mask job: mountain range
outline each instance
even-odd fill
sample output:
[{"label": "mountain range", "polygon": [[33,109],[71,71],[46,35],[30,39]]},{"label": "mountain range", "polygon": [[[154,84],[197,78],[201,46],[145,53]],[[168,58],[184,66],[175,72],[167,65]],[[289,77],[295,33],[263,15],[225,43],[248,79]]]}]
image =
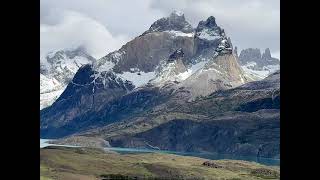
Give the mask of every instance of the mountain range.
[{"label": "mountain range", "polygon": [[[138,147],[182,151],[205,151],[264,157],[280,157],[279,146],[280,71],[269,70],[269,76],[256,73],[271,65],[279,65],[279,61],[271,57],[269,49],[262,55],[256,56],[256,51],[244,50],[238,55],[230,39],[222,28],[218,26],[213,16],[199,22],[197,27],[193,28],[185,19],[184,14],[175,11],[168,17],[162,18],[153,23],[148,30],[124,45],[119,50],[112,52],[101,58],[96,60],[89,55],[81,48],[74,51],[61,51],[47,57],[40,74],[42,79],[40,89],[50,89],[43,92],[59,98],[47,101],[39,108],[44,107],[40,112],[40,134],[42,138],[70,138],[80,136],[107,140],[111,146],[120,147]],[[257,63],[252,66],[247,65],[253,62]]]},{"label": "mountain range", "polygon": [[269,48],[265,49],[264,53],[261,54],[261,53],[260,49],[256,48],[250,48],[242,50],[238,58],[239,59],[239,63],[245,72],[249,75],[253,77],[258,80],[260,80],[266,77],[270,74],[280,69],[280,60],[271,56],[270,50]]}]

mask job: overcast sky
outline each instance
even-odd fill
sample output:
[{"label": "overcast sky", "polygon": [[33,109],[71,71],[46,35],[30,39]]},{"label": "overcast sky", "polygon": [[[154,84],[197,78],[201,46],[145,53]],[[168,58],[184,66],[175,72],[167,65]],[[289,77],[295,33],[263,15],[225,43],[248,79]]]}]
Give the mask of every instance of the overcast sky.
[{"label": "overcast sky", "polygon": [[118,49],[128,41],[141,34],[150,27],[151,24],[158,19],[168,16],[174,10],[178,10],[184,12],[186,18],[195,28],[200,20],[204,20],[211,15],[215,17],[217,24],[224,28],[227,35],[230,36],[234,46],[238,46],[238,50],[251,47],[263,49],[269,47],[272,53],[272,55],[279,58],[280,54],[280,0],[40,0],[40,50],[42,54],[52,51],[84,45],[93,56],[99,58],[110,52]]}]

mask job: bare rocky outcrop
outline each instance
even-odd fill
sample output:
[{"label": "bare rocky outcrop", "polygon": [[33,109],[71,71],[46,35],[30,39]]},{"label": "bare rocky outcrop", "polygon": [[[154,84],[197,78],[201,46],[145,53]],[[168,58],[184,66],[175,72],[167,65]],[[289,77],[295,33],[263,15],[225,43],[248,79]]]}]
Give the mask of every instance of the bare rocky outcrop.
[{"label": "bare rocky outcrop", "polygon": [[[144,72],[150,72],[154,71],[159,64],[161,60],[168,59],[169,55],[181,47],[187,60],[194,55],[194,51],[193,38],[184,36],[175,36],[167,32],[152,32],[138,37],[124,45],[119,51],[123,52],[119,58],[117,64],[113,67],[114,72],[121,72],[130,71],[130,68],[136,68]],[[105,57],[100,61],[108,61],[110,55]]]},{"label": "bare rocky outcrop", "polygon": [[202,165],[205,166],[207,166],[213,168],[221,168],[223,167],[219,165],[212,161],[205,161],[205,163],[204,161]]}]

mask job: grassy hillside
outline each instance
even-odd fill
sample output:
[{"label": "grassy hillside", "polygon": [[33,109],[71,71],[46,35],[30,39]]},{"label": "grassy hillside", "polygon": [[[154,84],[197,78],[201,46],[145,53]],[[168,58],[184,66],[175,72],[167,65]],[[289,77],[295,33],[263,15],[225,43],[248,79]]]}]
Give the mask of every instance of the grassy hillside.
[{"label": "grassy hillside", "polygon": [[208,160],[200,158],[181,156],[176,155],[152,153],[136,154],[120,154],[113,152],[106,152],[100,149],[86,148],[78,148],[56,147],[53,146],[40,149],[40,180],[46,180],[65,179],[70,180],[75,179],[79,180],[104,179],[216,179],[233,180],[274,179],[279,179],[279,168],[265,166],[255,163],[242,161],[228,160],[222,160],[212,161],[218,168],[202,165]]}]

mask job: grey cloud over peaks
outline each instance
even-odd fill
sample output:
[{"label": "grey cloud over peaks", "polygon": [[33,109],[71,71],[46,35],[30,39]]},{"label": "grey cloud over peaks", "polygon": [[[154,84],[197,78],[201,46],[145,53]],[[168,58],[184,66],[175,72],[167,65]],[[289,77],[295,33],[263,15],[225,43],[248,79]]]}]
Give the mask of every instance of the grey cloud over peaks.
[{"label": "grey cloud over peaks", "polygon": [[66,0],[40,0],[40,21],[41,51],[46,52],[50,50],[65,48],[70,46],[85,45],[94,56],[99,57],[119,48],[127,42],[147,30],[153,22],[162,17],[168,16],[174,10],[180,10],[184,13],[187,20],[195,27],[201,19],[203,20],[212,15],[216,17],[217,23],[225,29],[227,34],[232,38],[233,44],[237,46],[241,49],[251,47],[264,48],[269,47],[273,53],[280,52],[280,4],[279,0],[243,0],[239,1],[231,0],[160,0]]}]

